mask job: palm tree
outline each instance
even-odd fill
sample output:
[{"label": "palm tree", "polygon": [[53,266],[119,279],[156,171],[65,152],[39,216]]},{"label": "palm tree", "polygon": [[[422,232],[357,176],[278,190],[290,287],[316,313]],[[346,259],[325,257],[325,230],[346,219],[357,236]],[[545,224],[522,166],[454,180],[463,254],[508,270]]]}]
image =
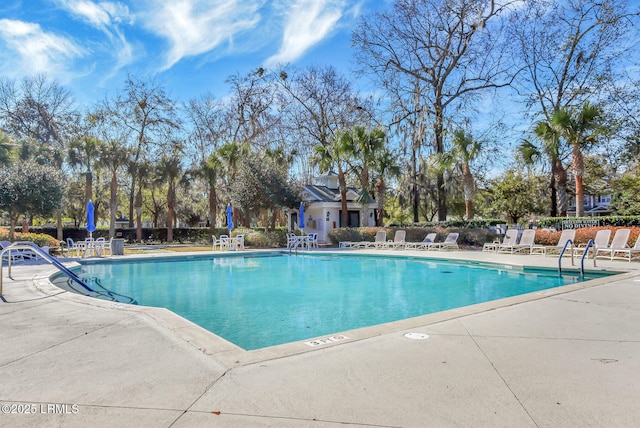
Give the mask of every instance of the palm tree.
[{"label": "palm tree", "polygon": [[111,173],[110,190],[110,220],[109,237],[112,238],[115,236],[115,227],[117,207],[118,173],[128,162],[130,153],[119,141],[113,140],[99,145],[99,162]]},{"label": "palm tree", "polygon": [[167,194],[166,198],[167,204],[167,242],[173,242],[173,229],[175,221],[176,188],[178,181],[184,178],[183,169],[181,161],[183,147],[181,143],[172,141],[170,150],[162,155],[160,161],[157,166],[156,175],[156,180],[161,181],[167,184]]},{"label": "palm tree", "polygon": [[363,212],[365,219],[368,215],[367,205],[373,200],[374,193],[370,179],[370,171],[374,162],[376,157],[383,151],[386,139],[386,135],[382,129],[377,128],[369,130],[362,126],[356,126],[349,132],[342,134],[342,143],[347,157],[347,161],[350,167],[359,179],[362,189],[358,201],[364,208]]},{"label": "palm tree", "polygon": [[97,162],[100,155],[100,140],[85,134],[80,137],[73,139],[69,144],[67,156],[69,164],[73,168],[85,168],[85,197],[84,206],[88,204],[89,200],[93,199],[93,190],[92,186],[93,176],[93,168]]},{"label": "palm tree", "polygon": [[552,125],[557,132],[564,137],[571,146],[572,150],[572,161],[575,179],[576,217],[580,217],[584,216],[584,191],[583,180],[585,169],[585,165],[582,150],[595,142],[597,136],[591,131],[597,130],[599,125],[598,120],[602,113],[601,109],[597,106],[594,106],[587,102],[582,107],[579,111],[575,110],[559,109],[552,117]]},{"label": "palm tree", "polygon": [[215,232],[217,212],[218,196],[216,188],[218,177],[223,167],[222,162],[216,151],[214,151],[202,162],[198,171],[197,174],[204,178],[207,184],[208,191],[209,211],[209,223],[210,233],[212,236]]},{"label": "palm tree", "polygon": [[473,207],[472,202],[475,190],[475,186],[473,176],[470,168],[470,164],[478,155],[482,148],[482,144],[478,141],[473,139],[471,135],[467,134],[462,130],[456,130],[453,136],[453,154],[463,165],[463,190],[465,202],[465,209],[467,221],[473,218]]},{"label": "palm tree", "polygon": [[[238,167],[238,164],[242,157],[246,155],[249,149],[248,146],[235,142],[227,143],[219,147],[216,152],[218,157],[222,162],[224,166],[226,178],[226,183],[227,193],[230,194],[231,184],[234,182]],[[234,221],[238,225],[237,207],[233,206],[233,215]]]},{"label": "palm tree", "polygon": [[315,146],[311,161],[315,165],[319,167],[321,171],[329,171],[335,168],[338,170],[338,181],[341,199],[341,227],[348,227],[348,210],[346,194],[347,193],[346,178],[346,174],[348,167],[346,160],[348,159],[348,154],[345,143],[347,141],[342,132],[338,134],[331,144],[323,145],[319,145]]},{"label": "palm tree", "polygon": [[536,126],[534,132],[539,140],[543,143],[541,149],[527,139],[521,143],[519,150],[525,161],[530,164],[534,162],[536,158],[546,156],[551,164],[551,178],[549,186],[551,190],[551,206],[550,217],[566,216],[568,202],[567,193],[567,174],[562,162],[560,147],[560,134],[547,122],[541,121]]},{"label": "palm tree", "polygon": [[374,191],[377,207],[376,226],[380,227],[383,226],[384,210],[386,190],[385,176],[394,177],[400,176],[400,167],[397,162],[398,157],[394,153],[387,149],[385,149],[374,158],[373,168],[377,175],[376,182],[374,186]]}]

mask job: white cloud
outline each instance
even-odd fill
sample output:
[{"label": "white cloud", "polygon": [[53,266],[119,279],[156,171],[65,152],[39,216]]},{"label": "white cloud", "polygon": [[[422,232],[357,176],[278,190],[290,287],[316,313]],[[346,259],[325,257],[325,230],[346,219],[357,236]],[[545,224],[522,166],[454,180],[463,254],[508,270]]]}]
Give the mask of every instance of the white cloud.
[{"label": "white cloud", "polygon": [[267,65],[291,62],[303,56],[306,51],[329,35],[345,12],[346,2],[342,0],[294,0],[288,9],[286,16],[282,43],[279,51],[267,60]]},{"label": "white cloud", "polygon": [[116,62],[113,68],[112,74],[133,61],[133,48],[127,40],[119,24],[132,24],[134,19],[128,8],[125,4],[117,2],[95,2],[87,0],[58,0],[57,3],[62,9],[67,11],[73,16],[99,30],[108,36],[110,44],[106,51],[113,53],[116,58]]},{"label": "white cloud", "polygon": [[170,46],[163,69],[168,69],[185,57],[190,57],[208,52],[222,45],[226,42],[231,43],[234,36],[255,28],[261,19],[258,12],[264,1],[260,0],[150,0],[141,14],[140,22],[151,32],[168,40]]},{"label": "white cloud", "polygon": [[[43,73],[65,80],[69,79],[71,74],[70,70],[71,64],[76,58],[82,57],[86,54],[83,49],[67,38],[43,31],[41,27],[37,24],[7,19],[0,19],[0,37],[9,52],[9,63],[3,64],[6,70],[12,69],[12,74],[19,75],[27,75]],[[11,56],[10,52],[18,53],[18,58]]]}]

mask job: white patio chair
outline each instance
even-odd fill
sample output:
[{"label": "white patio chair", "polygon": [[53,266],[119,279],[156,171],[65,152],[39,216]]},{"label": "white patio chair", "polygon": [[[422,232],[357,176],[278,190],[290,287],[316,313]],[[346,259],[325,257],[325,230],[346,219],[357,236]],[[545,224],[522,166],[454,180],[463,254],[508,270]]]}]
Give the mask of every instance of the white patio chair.
[{"label": "white patio chair", "polygon": [[[590,247],[589,251],[592,257],[595,256],[597,249],[601,248],[605,248],[609,247],[609,242],[611,234],[611,229],[603,229],[597,231],[594,239],[594,243],[592,247]],[[581,256],[585,253],[586,246],[574,247],[574,256]]]},{"label": "white patio chair", "polygon": [[435,242],[430,244],[426,244],[426,250],[441,250],[448,249],[452,248],[459,249],[457,242],[459,237],[459,233],[449,233],[443,242]]}]

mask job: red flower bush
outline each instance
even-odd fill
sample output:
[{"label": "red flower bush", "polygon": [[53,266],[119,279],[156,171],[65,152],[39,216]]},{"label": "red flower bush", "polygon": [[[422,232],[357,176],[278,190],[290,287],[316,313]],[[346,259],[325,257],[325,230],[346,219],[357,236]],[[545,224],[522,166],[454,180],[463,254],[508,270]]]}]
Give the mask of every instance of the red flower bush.
[{"label": "red flower bush", "polygon": [[[607,229],[611,229],[611,240],[618,229],[630,229],[631,231],[628,243],[630,248],[634,245],[640,234],[640,227],[628,227],[606,226],[600,227],[580,228],[576,230],[574,245],[586,245],[589,240],[594,239],[598,230]],[[535,243],[542,245],[556,245],[562,232],[560,231],[552,232],[541,230],[537,230],[536,233]]]}]

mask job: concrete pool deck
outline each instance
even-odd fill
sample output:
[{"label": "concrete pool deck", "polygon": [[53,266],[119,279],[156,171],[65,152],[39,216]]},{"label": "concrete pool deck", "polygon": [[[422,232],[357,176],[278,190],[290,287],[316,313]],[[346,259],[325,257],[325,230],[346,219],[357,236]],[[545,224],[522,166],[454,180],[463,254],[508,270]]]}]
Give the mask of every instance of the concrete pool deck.
[{"label": "concrete pool deck", "polygon": [[[91,299],[58,290],[45,279],[54,271],[49,265],[13,265],[11,280],[3,269],[3,295],[8,303],[0,302],[0,427],[80,426],[161,427],[251,427],[255,426],[300,427],[364,426],[387,427],[515,427],[636,426],[640,413],[640,263],[598,261],[598,268],[630,272],[618,276],[468,307],[344,333],[349,339],[315,347],[297,343],[245,352],[163,309],[142,308]],[[557,268],[557,258],[462,251],[391,251],[387,253]],[[429,335],[424,341],[405,338],[407,331]],[[385,254],[376,250],[356,252]]]}]

